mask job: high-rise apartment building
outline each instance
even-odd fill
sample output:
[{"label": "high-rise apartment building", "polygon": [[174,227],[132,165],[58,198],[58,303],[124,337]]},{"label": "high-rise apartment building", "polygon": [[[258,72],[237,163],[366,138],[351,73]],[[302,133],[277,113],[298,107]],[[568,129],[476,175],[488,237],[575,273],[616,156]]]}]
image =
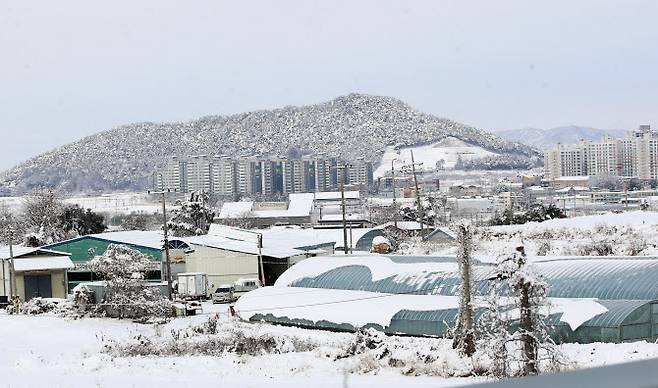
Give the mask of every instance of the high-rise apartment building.
[{"label": "high-rise apartment building", "polygon": [[187,179],[187,191],[198,191],[213,192],[212,182],[212,159],[204,155],[196,156],[187,159],[186,163]]},{"label": "high-rise apartment building", "polygon": [[658,133],[652,131],[648,125],[643,125],[637,130],[629,132],[625,138],[617,139],[607,136],[598,142],[585,141],[572,145],[557,145],[545,153],[545,171],[547,179],[553,179],[565,176],[585,176],[610,175],[624,177],[634,177],[644,180],[658,179]]},{"label": "high-rise apartment building", "polygon": [[[158,189],[175,189],[181,192],[196,191],[204,191],[226,197],[232,197],[238,194],[246,195],[259,194],[268,195],[338,190],[338,167],[339,163],[334,158],[312,157],[304,157],[296,159],[284,159],[232,158],[224,156],[209,157],[202,155],[184,159],[172,158],[163,169],[153,174],[153,188]],[[346,183],[365,186],[372,184],[372,164],[361,159],[347,164]]]}]

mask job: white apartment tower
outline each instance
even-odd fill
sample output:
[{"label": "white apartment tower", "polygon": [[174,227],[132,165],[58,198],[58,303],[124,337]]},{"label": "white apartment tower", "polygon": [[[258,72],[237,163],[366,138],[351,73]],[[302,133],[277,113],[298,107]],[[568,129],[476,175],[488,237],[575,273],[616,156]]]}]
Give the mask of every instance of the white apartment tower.
[{"label": "white apartment tower", "polygon": [[235,175],[235,165],[231,158],[223,156],[217,156],[213,158],[212,167],[212,184],[213,192],[224,197],[229,197],[233,195],[235,191],[235,182],[233,178]]},{"label": "white apartment tower", "polygon": [[610,175],[624,177],[634,177],[644,180],[651,180],[658,179],[658,133],[652,131],[648,125],[642,125],[638,130],[629,132],[624,139],[617,139],[606,136],[599,142],[583,141],[573,145],[563,145],[559,144],[544,153],[546,177],[550,180],[564,176],[585,176]]},{"label": "white apartment tower", "polygon": [[187,160],[187,191],[199,191],[212,192],[212,181],[211,177],[212,166],[211,159],[205,155],[200,155],[198,156],[193,156]]}]

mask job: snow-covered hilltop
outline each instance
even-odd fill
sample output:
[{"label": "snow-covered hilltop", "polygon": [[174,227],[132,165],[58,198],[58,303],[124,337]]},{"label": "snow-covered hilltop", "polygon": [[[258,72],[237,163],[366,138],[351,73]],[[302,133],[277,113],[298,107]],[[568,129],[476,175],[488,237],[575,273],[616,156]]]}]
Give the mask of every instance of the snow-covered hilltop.
[{"label": "snow-covered hilltop", "polygon": [[362,157],[375,163],[379,162],[387,146],[394,145],[407,146],[434,143],[449,136],[500,155],[527,158],[537,157],[536,151],[528,146],[504,140],[490,133],[446,119],[419,112],[401,101],[393,98],[358,94],[349,94],[321,104],[297,107],[291,106],[273,110],[264,110],[228,116],[208,116],[189,122],[155,123],[149,122],[129,124],[87,137],[31,159],[3,173],[0,179],[0,186],[11,187],[13,192],[20,193],[37,186],[47,186],[70,192],[94,191],[140,190],[147,187],[152,171],[163,166],[169,157],[202,154],[212,155],[281,156],[322,153],[350,160]]}]

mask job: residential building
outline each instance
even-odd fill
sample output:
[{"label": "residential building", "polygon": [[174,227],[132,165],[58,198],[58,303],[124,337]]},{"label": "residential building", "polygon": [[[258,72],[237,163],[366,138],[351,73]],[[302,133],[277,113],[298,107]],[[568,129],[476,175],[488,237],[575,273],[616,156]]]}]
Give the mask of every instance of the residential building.
[{"label": "residential building", "polygon": [[212,186],[213,192],[223,197],[231,197],[235,192],[235,181],[233,178],[235,175],[235,164],[229,157],[221,156],[213,157],[212,168]]},{"label": "residential building", "polygon": [[[172,158],[163,169],[155,172],[152,179],[152,185],[155,190],[173,189],[180,192],[203,191],[231,199],[237,195],[247,195],[260,194],[265,195],[332,191],[338,188],[338,163],[336,159],[319,156],[315,157],[306,156],[298,159],[289,159],[242,157],[234,159],[226,156],[209,157],[202,155],[184,159]],[[371,163],[361,159],[351,163],[339,163],[347,166],[345,173],[345,183],[352,187],[368,188],[373,182],[373,171]]]},{"label": "residential building", "polygon": [[558,144],[545,153],[545,172],[547,179],[552,180],[567,176],[602,176],[606,175],[624,177],[634,177],[644,180],[651,180],[658,179],[658,133],[652,131],[648,125],[643,125],[637,130],[628,132],[626,137],[622,139],[616,139],[606,135],[600,142],[582,141],[578,144],[568,145]]}]

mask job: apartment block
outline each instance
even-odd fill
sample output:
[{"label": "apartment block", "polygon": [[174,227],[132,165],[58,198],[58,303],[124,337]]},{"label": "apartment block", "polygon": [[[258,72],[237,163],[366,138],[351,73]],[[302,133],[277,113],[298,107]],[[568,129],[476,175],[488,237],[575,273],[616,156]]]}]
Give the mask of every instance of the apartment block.
[{"label": "apartment block", "polygon": [[600,142],[582,141],[578,144],[568,145],[558,144],[544,154],[546,177],[550,180],[565,176],[587,176],[608,175],[624,177],[634,177],[644,180],[658,179],[658,133],[652,131],[648,125],[643,125],[637,130],[628,132],[624,139],[616,139],[606,135]]},{"label": "apartment block", "polygon": [[368,186],[372,184],[372,164],[362,159],[349,163],[339,162],[334,158],[327,158],[320,156],[289,159],[244,157],[239,159],[226,156],[218,156],[210,157],[201,155],[183,159],[172,158],[162,170],[156,171],[153,175],[153,188],[158,189],[175,189],[181,192],[204,191],[226,197],[257,194],[265,195],[333,191],[338,188],[338,165],[346,165],[346,184]]}]

